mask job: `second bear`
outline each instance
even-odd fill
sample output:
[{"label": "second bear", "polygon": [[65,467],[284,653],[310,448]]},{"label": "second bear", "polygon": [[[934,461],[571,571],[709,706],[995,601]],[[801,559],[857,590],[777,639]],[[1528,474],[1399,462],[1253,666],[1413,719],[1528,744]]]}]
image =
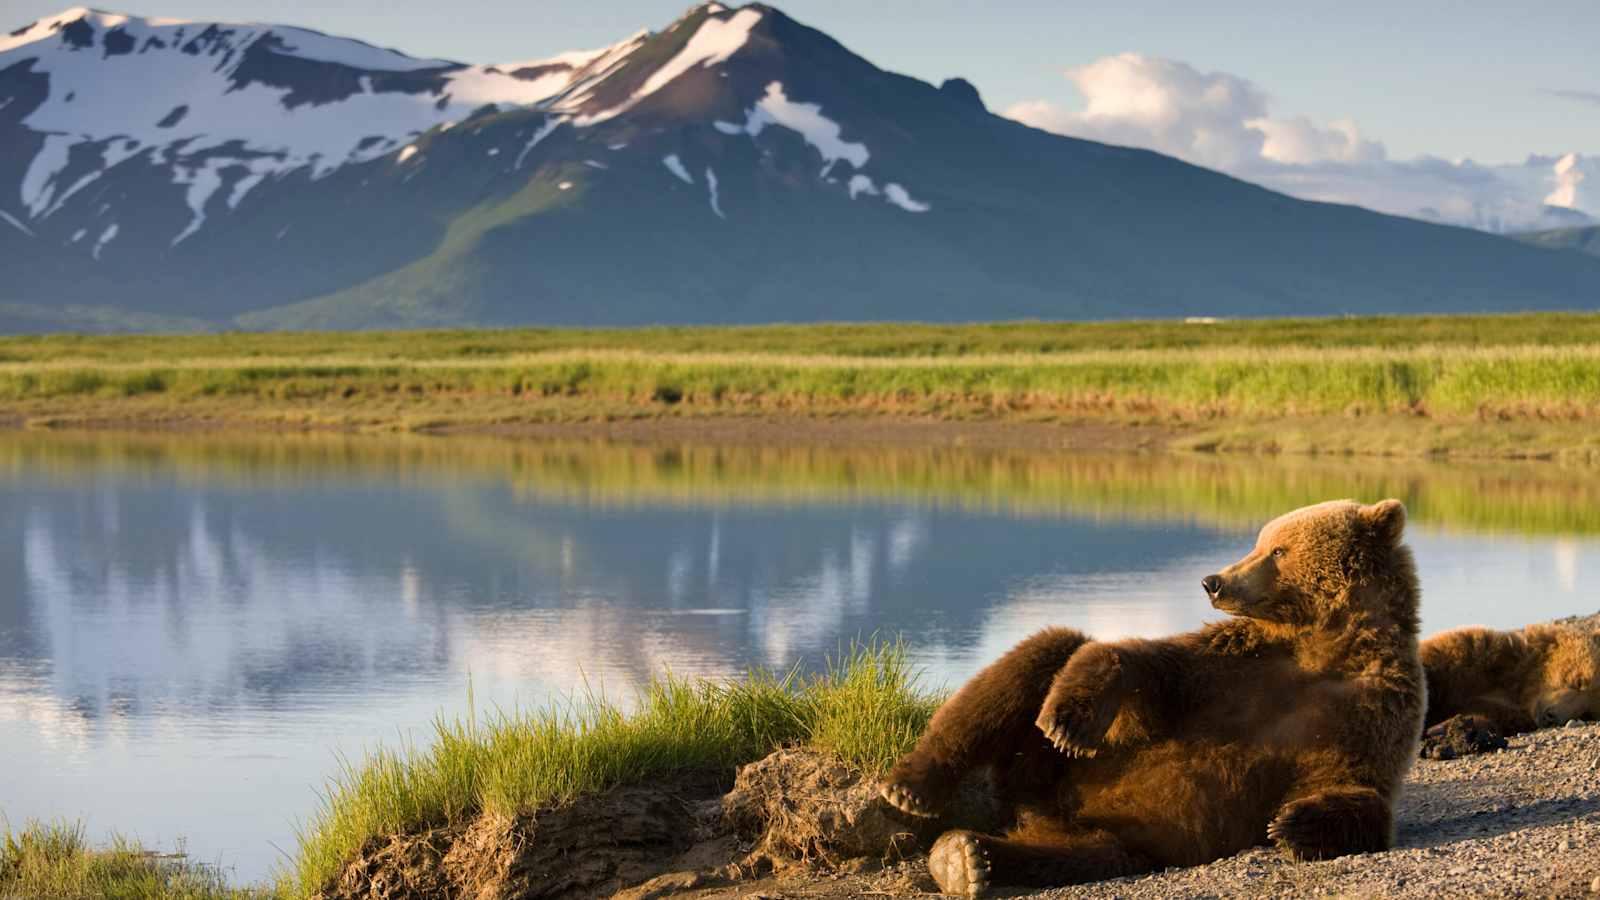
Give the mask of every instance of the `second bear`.
[{"label": "second bear", "polygon": [[1600,633],[1588,633],[1569,625],[1538,624],[1513,631],[1496,631],[1480,627],[1459,628],[1436,635],[1423,642],[1420,651],[1428,682],[1427,724],[1431,735],[1459,716],[1468,716],[1504,736],[1564,724],[1571,719],[1600,719]]}]

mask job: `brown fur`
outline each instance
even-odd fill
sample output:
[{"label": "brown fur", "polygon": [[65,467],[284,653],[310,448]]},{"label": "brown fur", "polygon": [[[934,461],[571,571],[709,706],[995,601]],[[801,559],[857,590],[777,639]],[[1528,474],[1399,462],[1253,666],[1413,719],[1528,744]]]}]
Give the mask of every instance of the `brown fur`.
[{"label": "brown fur", "polygon": [[1420,651],[1428,679],[1429,697],[1426,724],[1432,730],[1458,715],[1481,718],[1501,734],[1513,734],[1563,724],[1570,719],[1600,719],[1600,633],[1590,634],[1568,625],[1531,625],[1519,631],[1495,631],[1477,626],[1446,631],[1423,642]]},{"label": "brown fur", "polygon": [[1301,509],[1268,523],[1250,554],[1214,578],[1213,604],[1237,618],[1169,639],[1097,643],[1072,630],[1050,629],[1031,637],[972,679],[939,710],[924,737],[885,779],[884,796],[910,813],[933,814],[967,771],[988,765],[1018,821],[1003,837],[947,831],[929,857],[945,891],[977,895],[992,883],[1042,886],[1095,880],[1206,862],[1270,840],[1299,858],[1322,858],[1390,846],[1395,795],[1417,749],[1425,698],[1416,640],[1419,591],[1411,553],[1400,541],[1405,512],[1397,500],[1367,506],[1342,500]]}]

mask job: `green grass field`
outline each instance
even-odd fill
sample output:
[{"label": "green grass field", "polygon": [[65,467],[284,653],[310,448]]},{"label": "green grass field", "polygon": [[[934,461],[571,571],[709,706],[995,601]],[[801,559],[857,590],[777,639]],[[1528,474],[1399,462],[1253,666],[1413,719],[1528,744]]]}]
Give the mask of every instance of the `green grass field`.
[{"label": "green grass field", "polygon": [[[353,334],[234,334],[185,337],[45,337],[0,339],[0,419],[53,425],[150,423],[397,430],[471,429],[529,424],[695,416],[896,417],[965,421],[1090,422],[1158,425],[1183,430],[1191,447],[1416,452],[1421,429],[1510,422],[1537,423],[1547,433],[1583,431],[1600,408],[1600,315],[1545,315],[1183,323],[797,326],[651,329],[622,331],[543,330]],[[1363,435],[1338,447],[1298,447],[1250,426],[1280,420],[1354,419],[1365,416],[1387,421],[1330,428],[1322,421],[1303,433]],[[1522,443],[1512,435],[1486,442],[1458,428],[1421,442],[1427,449],[1515,456]],[[1570,434],[1556,434],[1538,453],[1595,448]]]}]

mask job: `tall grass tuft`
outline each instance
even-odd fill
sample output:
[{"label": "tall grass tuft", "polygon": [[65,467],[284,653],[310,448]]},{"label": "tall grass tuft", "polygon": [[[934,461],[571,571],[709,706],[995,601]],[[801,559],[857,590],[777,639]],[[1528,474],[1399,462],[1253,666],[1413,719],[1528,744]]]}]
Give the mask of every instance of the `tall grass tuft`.
[{"label": "tall grass tuft", "polygon": [[177,856],[156,855],[121,837],[114,837],[106,848],[91,847],[80,824],[34,822],[17,832],[5,827],[0,845],[0,897],[36,900],[157,900],[236,900],[270,896],[260,890],[230,888],[220,872]]},{"label": "tall grass tuft", "polygon": [[914,744],[940,699],[920,689],[903,644],[875,641],[850,646],[815,676],[757,671],[739,680],[711,680],[663,674],[641,689],[630,712],[592,692],[534,711],[497,711],[490,715],[435,719],[433,743],[424,749],[411,744],[375,750],[357,764],[346,760],[325,793],[321,810],[299,834],[299,857],[279,878],[282,891],[301,896],[320,888],[372,838],[464,822],[480,814],[513,815],[625,784],[680,775],[724,773],[784,745],[805,745],[828,751],[864,771],[878,773]]}]

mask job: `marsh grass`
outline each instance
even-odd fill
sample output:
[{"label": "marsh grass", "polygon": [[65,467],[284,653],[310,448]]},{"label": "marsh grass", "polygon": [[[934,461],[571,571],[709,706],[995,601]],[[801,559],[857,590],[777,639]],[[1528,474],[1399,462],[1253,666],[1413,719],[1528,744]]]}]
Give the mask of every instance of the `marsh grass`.
[{"label": "marsh grass", "polygon": [[1600,313],[1531,313],[1527,314],[1234,320],[1200,325],[1170,320],[1072,323],[1034,321],[960,324],[880,323],[713,327],[695,326],[618,329],[541,328],[338,333],[292,332],[161,336],[139,335],[101,336],[53,335],[0,338],[0,362],[82,358],[102,361],[242,357],[377,357],[403,360],[488,357],[604,348],[656,354],[726,352],[732,347],[747,353],[886,357],[939,357],[1222,347],[1409,347],[1423,344],[1464,347],[1535,345],[1564,346],[1600,344]]},{"label": "marsh grass", "polygon": [[1600,412],[1600,314],[1530,315],[1249,321],[1194,325],[1177,322],[832,325],[594,330],[568,329],[350,334],[226,334],[172,337],[21,337],[0,339],[0,419],[37,424],[150,423],[416,431],[667,417],[746,416],[891,416],[955,420],[1231,426],[1280,418],[1388,416],[1397,424],[1381,451],[1413,446],[1419,430],[1398,421],[1408,417],[1433,422],[1587,422]]},{"label": "marsh grass", "polygon": [[211,397],[246,409],[277,406],[327,410],[380,409],[386,404],[470,416],[472,401],[513,399],[533,413],[550,400],[646,410],[835,412],[864,411],[1009,416],[1041,411],[1175,419],[1389,413],[1458,417],[1582,419],[1600,412],[1600,345],[1467,347],[1430,345],[1405,348],[1211,348],[897,358],[755,353],[649,354],[628,350],[577,350],[499,358],[390,360],[370,357],[284,358],[207,358],[98,361],[84,358],[0,363],[0,403],[160,396],[174,402]]},{"label": "marsh grass", "polygon": [[262,890],[231,888],[217,869],[195,863],[179,855],[153,854],[127,838],[113,837],[107,846],[96,848],[89,844],[81,824],[31,823],[18,832],[6,825],[0,845],[0,898],[28,898],[32,900],[210,900],[241,900],[271,896]]},{"label": "marsh grass", "polygon": [[731,776],[733,768],[785,745],[800,744],[830,752],[864,771],[878,773],[911,747],[931,716],[939,698],[921,689],[901,643],[872,642],[851,647],[815,676],[757,671],[742,679],[719,681],[663,675],[641,689],[630,712],[592,692],[542,709],[435,719],[431,744],[377,748],[360,761],[342,761],[341,771],[330,780],[321,809],[300,832],[298,858],[280,877],[279,887],[285,894],[302,895],[318,890],[372,838],[464,822],[482,814],[514,815],[626,784],[716,774]]}]

